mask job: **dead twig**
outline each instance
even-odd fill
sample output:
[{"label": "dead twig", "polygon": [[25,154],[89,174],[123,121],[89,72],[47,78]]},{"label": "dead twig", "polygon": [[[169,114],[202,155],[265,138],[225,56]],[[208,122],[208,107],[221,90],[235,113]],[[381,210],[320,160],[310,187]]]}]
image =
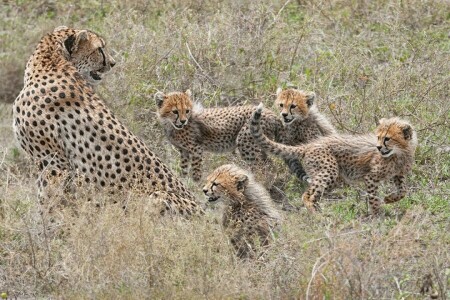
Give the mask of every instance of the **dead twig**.
[{"label": "dead twig", "polygon": [[195,58],[192,53],[188,43],[186,42],[185,44],[188,51],[189,55],[197,67],[201,72],[204,77],[216,88],[219,86],[215,83],[214,79],[209,76],[206,72],[200,65]]}]

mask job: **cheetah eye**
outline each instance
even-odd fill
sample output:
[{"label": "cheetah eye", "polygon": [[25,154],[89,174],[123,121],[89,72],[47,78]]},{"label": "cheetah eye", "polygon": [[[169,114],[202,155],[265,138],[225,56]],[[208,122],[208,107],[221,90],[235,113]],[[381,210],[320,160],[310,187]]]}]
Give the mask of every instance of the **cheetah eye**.
[{"label": "cheetah eye", "polygon": [[291,109],[296,108],[298,106],[293,104],[291,105]]},{"label": "cheetah eye", "polygon": [[385,137],[384,140],[386,142],[390,140],[390,138],[389,137]]},{"label": "cheetah eye", "polygon": [[283,107],[283,103],[281,103],[278,105],[282,108]]},{"label": "cheetah eye", "polygon": [[178,112],[177,110],[173,110],[173,112],[172,110],[173,114],[176,114],[177,116]]},{"label": "cheetah eye", "polygon": [[189,114],[190,112],[190,110],[186,110],[186,113]]}]

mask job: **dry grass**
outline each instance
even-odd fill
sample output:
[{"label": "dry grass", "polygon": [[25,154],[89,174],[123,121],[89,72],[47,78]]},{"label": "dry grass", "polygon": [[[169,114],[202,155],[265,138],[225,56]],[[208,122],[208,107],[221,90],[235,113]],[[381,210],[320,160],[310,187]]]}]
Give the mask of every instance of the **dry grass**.
[{"label": "dry grass", "polygon": [[[97,298],[252,299],[256,298],[307,299],[425,299],[433,292],[441,299],[450,298],[450,218],[449,97],[450,5],[445,1],[352,1],[198,1],[81,1],[69,5],[67,1],[25,1],[3,2],[0,11],[0,226],[0,292],[7,292],[11,298]],[[284,223],[278,238],[265,255],[265,261],[239,261],[234,257],[231,246],[221,231],[217,210],[211,210],[202,218],[187,221],[176,218],[157,218],[148,212],[146,200],[129,194],[120,196],[129,205],[125,213],[120,205],[111,204],[111,195],[96,194],[95,203],[84,201],[86,193],[77,195],[78,202],[49,216],[37,203],[34,169],[15,143],[11,128],[11,103],[21,87],[23,68],[36,43],[43,34],[62,24],[94,30],[106,36],[118,65],[97,91],[119,117],[174,169],[178,171],[178,154],[165,140],[155,117],[152,96],[156,90],[166,91],[192,89],[196,98],[208,106],[264,102],[271,106],[277,85],[294,84],[317,93],[320,108],[343,133],[366,132],[374,128],[376,119],[395,115],[410,119],[418,131],[420,143],[407,197],[397,204],[385,207],[385,216],[372,220],[366,218],[366,205],[356,189],[342,189],[337,192],[347,201],[324,201],[324,213],[310,216],[306,211],[283,212]],[[292,205],[301,206],[299,197],[304,187],[292,178],[284,181]],[[207,155],[205,171],[231,160],[243,164],[230,155]],[[432,292],[420,293],[426,278],[432,278]],[[201,196],[199,187],[188,180],[189,186]]]}]

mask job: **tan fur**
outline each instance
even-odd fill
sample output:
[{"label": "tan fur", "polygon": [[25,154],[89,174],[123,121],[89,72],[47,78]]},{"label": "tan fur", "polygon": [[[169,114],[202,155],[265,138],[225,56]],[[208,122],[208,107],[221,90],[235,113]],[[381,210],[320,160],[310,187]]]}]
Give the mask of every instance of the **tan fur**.
[{"label": "tan fur", "polygon": [[160,191],[159,195],[167,210],[187,214],[201,211],[194,196],[157,156],[136,136],[117,119],[95,92],[91,84],[100,81],[104,73],[108,72],[115,63],[105,47],[105,41],[98,35],[88,30],[80,30],[63,27],[59,28],[43,37],[27,64],[24,80],[24,87],[14,102],[14,131],[22,149],[38,162],[40,173],[38,181],[40,197],[45,198],[53,182],[52,178],[60,178],[68,174],[69,180],[81,176],[85,182],[103,188],[125,189],[132,187],[139,189],[144,193],[149,194]]},{"label": "tan fur", "polygon": [[[292,88],[283,90],[279,87],[277,90],[277,97],[275,101],[275,105],[278,109],[282,120],[285,126],[282,133],[280,142],[287,145],[298,145],[310,142],[320,137],[336,134],[336,130],[325,116],[318,111],[315,101],[315,93],[311,92],[307,92]],[[307,179],[306,174],[301,165],[297,160],[288,160],[287,162],[292,172],[300,178]]]},{"label": "tan fur", "polygon": [[[247,161],[263,162],[267,159],[265,154],[255,143],[248,129],[248,119],[253,111],[253,106],[236,106],[220,108],[198,109],[198,105],[194,105],[190,96],[190,90],[185,93],[175,92],[167,94],[159,92],[155,95],[159,118],[162,125],[170,142],[180,150],[181,156],[181,167],[183,175],[187,175],[190,166],[193,179],[198,182],[201,178],[203,153],[207,151],[215,153],[229,152],[238,148],[243,159]],[[274,113],[266,109],[263,113],[263,122],[262,126],[264,133],[272,138],[278,137],[283,126]]]},{"label": "tan fur", "polygon": [[225,204],[223,216],[223,226],[237,252],[237,255],[242,258],[255,256],[258,245],[254,243],[259,239],[259,246],[263,246],[268,244],[272,237],[272,233],[276,226],[280,221],[280,216],[271,203],[271,199],[267,191],[259,184],[254,179],[250,173],[232,164],[223,165],[212,172],[208,177],[203,190],[209,202],[214,202],[221,199]]},{"label": "tan fur", "polygon": [[406,176],[411,171],[414,160],[414,154],[417,144],[417,139],[415,131],[409,123],[397,118],[381,119],[375,135],[335,135],[320,138],[308,144],[299,146],[285,146],[269,140],[259,128],[259,114],[262,109],[261,104],[253,114],[250,128],[253,135],[263,148],[276,155],[286,158],[301,158],[307,173],[311,179],[311,184],[302,197],[305,204],[310,210],[318,210],[318,201],[323,193],[333,188],[340,177],[349,184],[358,181],[365,181],[367,188],[369,202],[374,213],[379,211],[380,202],[376,194],[380,182],[392,179],[396,187],[397,191],[385,197],[384,202],[389,203],[396,202],[404,197],[406,193]]}]

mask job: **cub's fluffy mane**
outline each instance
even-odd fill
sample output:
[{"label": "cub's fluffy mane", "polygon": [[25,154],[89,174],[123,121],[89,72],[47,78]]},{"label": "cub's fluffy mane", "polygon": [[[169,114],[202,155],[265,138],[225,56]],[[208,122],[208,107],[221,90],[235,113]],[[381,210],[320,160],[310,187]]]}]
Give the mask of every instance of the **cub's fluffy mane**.
[{"label": "cub's fluffy mane", "polygon": [[334,127],[326,117],[321,113],[319,111],[315,103],[310,107],[309,115],[310,113],[310,118],[312,118],[315,122],[318,125],[319,129],[324,136],[327,136],[332,135],[337,133],[336,129]]},{"label": "cub's fluffy mane", "polygon": [[270,196],[266,190],[262,185],[255,181],[253,174],[242,169],[232,164],[223,166],[224,170],[226,169],[230,174],[234,175],[241,174],[247,176],[248,182],[245,188],[244,193],[245,199],[254,204],[269,217],[275,219],[280,219],[280,216],[277,211],[272,204],[272,200]]}]

